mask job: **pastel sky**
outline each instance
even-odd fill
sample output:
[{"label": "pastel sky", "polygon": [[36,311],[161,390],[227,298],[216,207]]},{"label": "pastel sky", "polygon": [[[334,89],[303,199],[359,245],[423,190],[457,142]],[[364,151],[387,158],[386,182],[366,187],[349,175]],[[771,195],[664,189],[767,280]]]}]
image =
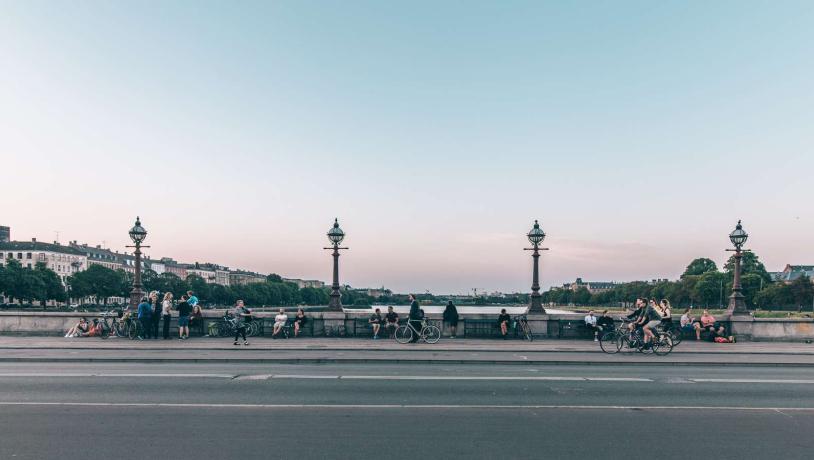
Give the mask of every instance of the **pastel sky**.
[{"label": "pastel sky", "polygon": [[0,13],[0,225],[11,225],[14,239],[77,240],[124,250],[128,229],[139,214],[148,230],[149,254],[324,280],[331,276],[325,234],[337,215],[347,235],[341,280],[357,287],[386,286],[399,291],[465,292],[471,289],[528,291],[531,263],[524,234],[538,218],[548,235],[541,274],[546,287],[574,279],[625,280],[677,277],[692,258],[704,256],[724,261],[728,233],[740,217],[751,236],[748,244],[772,270],[789,263],[814,263],[814,185],[814,1],[786,1],[413,1],[123,2],[1,0]]}]

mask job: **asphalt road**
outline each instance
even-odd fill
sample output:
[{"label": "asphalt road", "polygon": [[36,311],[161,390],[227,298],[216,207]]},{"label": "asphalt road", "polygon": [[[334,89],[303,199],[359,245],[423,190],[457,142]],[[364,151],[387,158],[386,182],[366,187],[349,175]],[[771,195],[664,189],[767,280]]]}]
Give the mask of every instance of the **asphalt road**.
[{"label": "asphalt road", "polygon": [[63,459],[113,458],[132,459],[167,457],[176,459],[229,458],[412,458],[419,456],[442,458],[642,458],[639,449],[651,442],[659,458],[810,458],[814,445],[814,370],[795,368],[618,366],[348,365],[1,363],[0,368],[0,458]]}]

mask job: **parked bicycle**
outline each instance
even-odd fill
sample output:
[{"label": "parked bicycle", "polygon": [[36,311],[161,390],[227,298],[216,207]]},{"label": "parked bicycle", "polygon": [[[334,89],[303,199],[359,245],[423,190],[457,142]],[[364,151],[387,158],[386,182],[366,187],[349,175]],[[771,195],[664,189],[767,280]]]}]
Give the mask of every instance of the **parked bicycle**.
[{"label": "parked bicycle", "polygon": [[395,333],[395,340],[402,344],[412,341],[415,335],[417,335],[419,340],[423,340],[425,343],[432,344],[436,343],[440,340],[441,334],[440,329],[434,325],[428,324],[426,320],[422,320],[420,330],[415,328],[412,324],[412,321],[408,321],[406,324],[399,326]]},{"label": "parked bicycle", "polygon": [[514,318],[513,326],[517,334],[529,341],[533,341],[533,337],[530,326],[527,319],[527,315],[519,315]]}]

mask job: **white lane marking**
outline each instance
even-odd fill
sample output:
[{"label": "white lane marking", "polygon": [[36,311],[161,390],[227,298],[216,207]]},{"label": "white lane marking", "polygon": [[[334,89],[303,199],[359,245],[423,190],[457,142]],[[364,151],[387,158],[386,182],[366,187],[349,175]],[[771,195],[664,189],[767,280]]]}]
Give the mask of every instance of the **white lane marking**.
[{"label": "white lane marking", "polygon": [[138,378],[154,378],[158,377],[165,378],[214,378],[231,379],[236,376],[232,374],[180,373],[2,373],[0,378],[7,377],[47,377],[51,378],[62,377],[115,377]]},{"label": "white lane marking", "polygon": [[424,404],[410,405],[392,404],[388,405],[376,404],[365,405],[349,404],[245,404],[223,403],[114,403],[92,402],[10,402],[0,401],[0,406],[66,406],[89,407],[160,407],[183,408],[222,408],[245,409],[356,409],[366,410],[373,409],[573,409],[596,410],[687,410],[694,411],[701,410],[742,411],[801,412],[814,412],[814,407],[758,407],[736,406],[632,406],[610,405],[606,406],[596,405],[428,405]]},{"label": "white lane marking", "polygon": [[276,379],[338,379],[341,377],[337,375],[273,375],[269,378]]},{"label": "white lane marking", "polygon": [[595,381],[618,382],[654,382],[654,380],[647,378],[627,378],[605,377],[586,377],[586,380],[591,381]]},{"label": "white lane marking", "polygon": [[585,381],[586,379],[582,377],[536,376],[403,376],[371,375],[342,375],[340,379],[361,380],[426,380],[430,381],[437,380],[461,380],[494,381]]},{"label": "white lane marking", "polygon": [[700,383],[754,383],[777,384],[814,384],[814,380],[783,379],[689,379],[689,380]]}]

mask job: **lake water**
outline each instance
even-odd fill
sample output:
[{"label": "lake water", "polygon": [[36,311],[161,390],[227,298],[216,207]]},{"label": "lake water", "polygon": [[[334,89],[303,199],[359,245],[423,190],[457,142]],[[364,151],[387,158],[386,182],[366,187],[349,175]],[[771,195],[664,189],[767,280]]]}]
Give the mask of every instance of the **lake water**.
[{"label": "lake water", "polygon": [[[462,315],[469,314],[499,314],[501,309],[505,308],[508,314],[513,315],[527,314],[529,306],[456,306],[458,313]],[[375,308],[380,308],[383,314],[387,311],[387,306],[375,306],[377,307],[343,308],[347,312],[367,312],[372,313]],[[443,312],[446,307],[445,305],[422,305],[421,308],[428,314],[435,313],[439,314]],[[394,312],[401,314],[408,314],[410,309],[410,305],[394,305]],[[562,314],[573,313],[566,311],[546,308],[546,312],[550,314]]]}]

